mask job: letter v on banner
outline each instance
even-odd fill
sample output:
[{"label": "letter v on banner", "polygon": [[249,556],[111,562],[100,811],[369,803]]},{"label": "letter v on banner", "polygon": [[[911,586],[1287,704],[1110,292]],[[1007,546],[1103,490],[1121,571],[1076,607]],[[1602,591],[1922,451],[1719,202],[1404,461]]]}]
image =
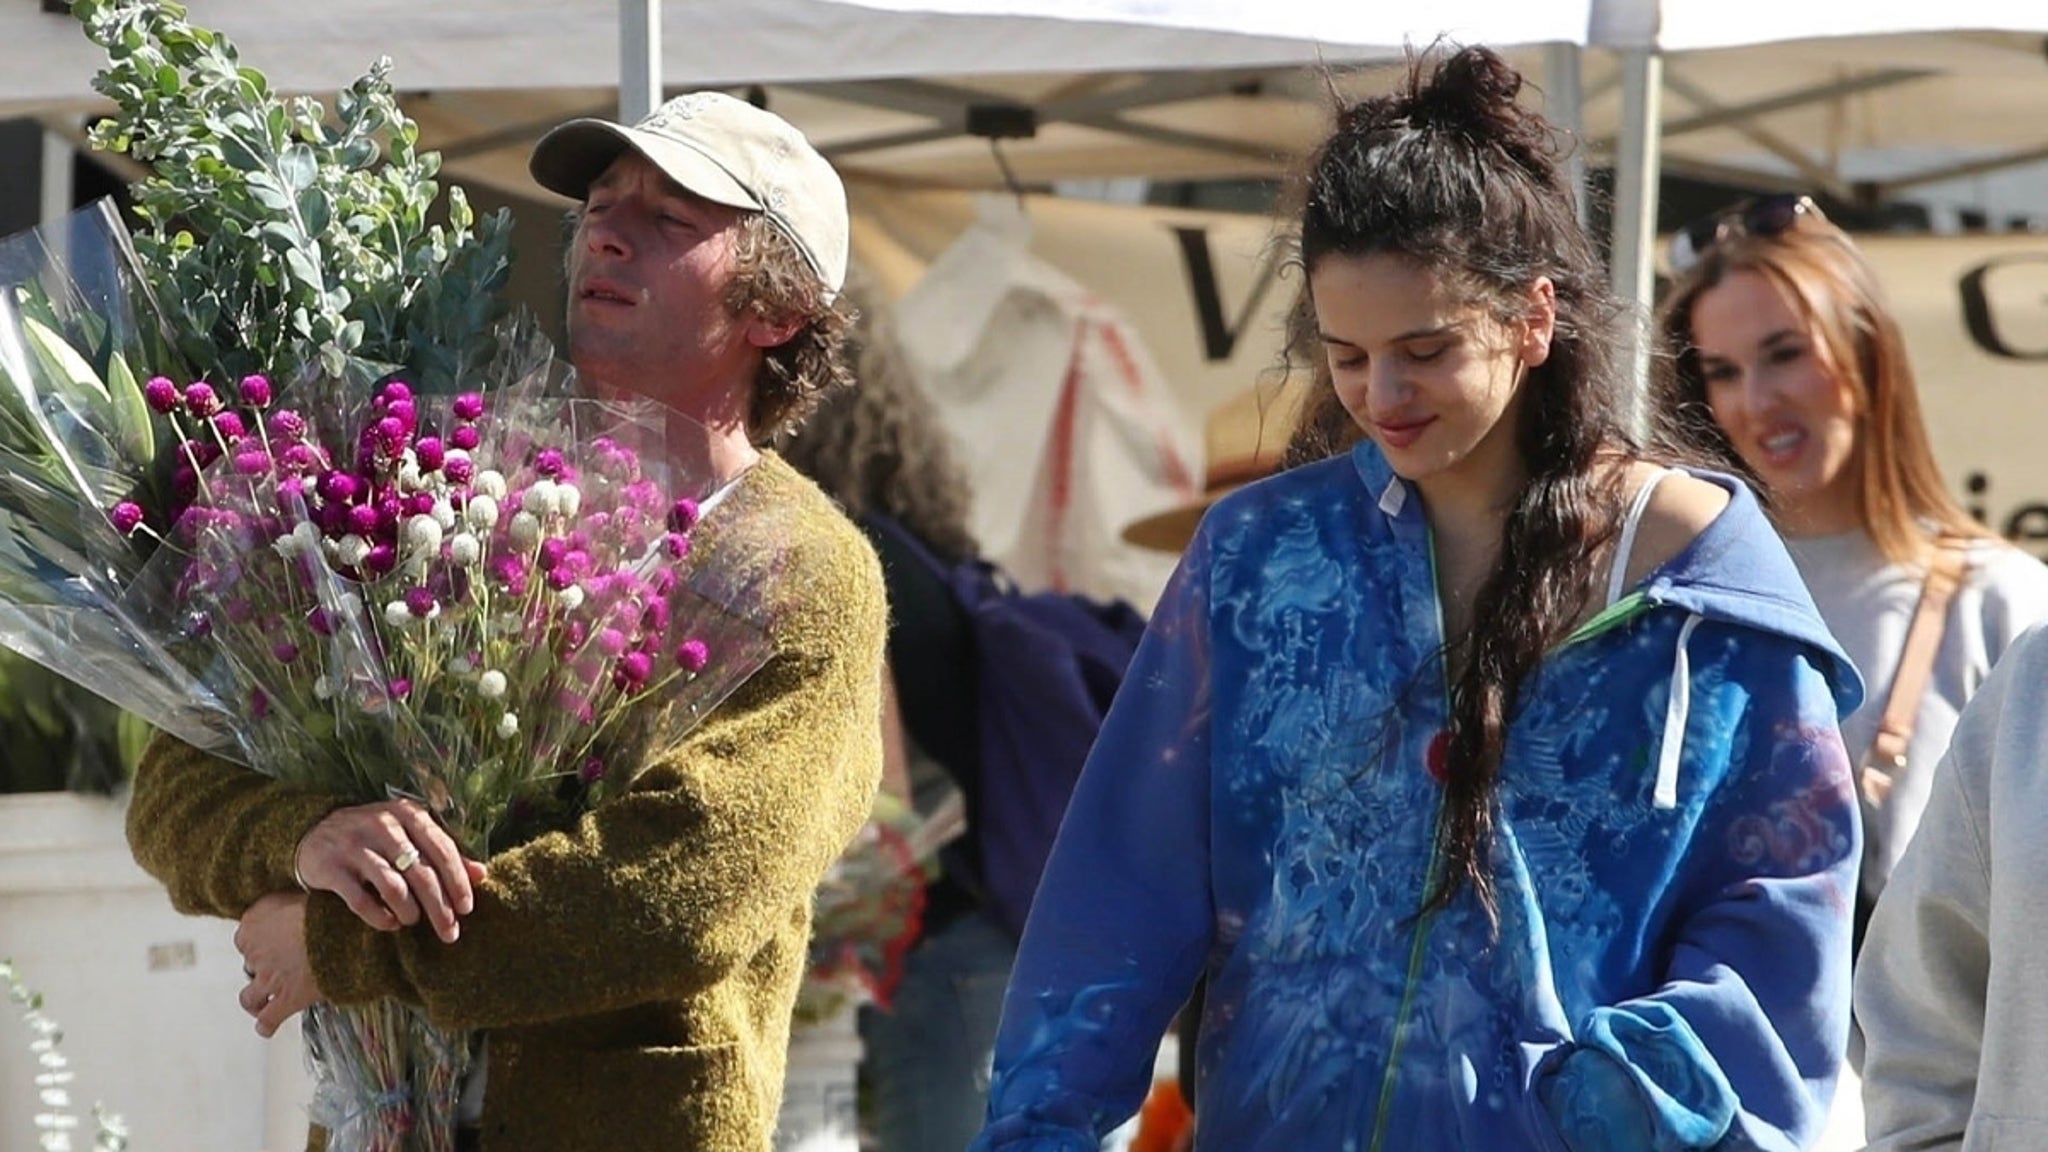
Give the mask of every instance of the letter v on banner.
[{"label": "letter v on banner", "polygon": [[1206,228],[1174,226],[1172,230],[1178,241],[1202,334],[1205,358],[1211,362],[1228,361],[1248,321],[1256,314],[1276,275],[1278,259],[1271,250],[1259,265],[1250,294],[1232,322],[1225,322],[1221,294]]}]

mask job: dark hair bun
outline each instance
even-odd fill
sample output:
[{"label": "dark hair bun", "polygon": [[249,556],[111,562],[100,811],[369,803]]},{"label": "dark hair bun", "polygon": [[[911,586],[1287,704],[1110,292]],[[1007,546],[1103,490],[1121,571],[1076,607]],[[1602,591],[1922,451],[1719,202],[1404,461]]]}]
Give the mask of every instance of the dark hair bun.
[{"label": "dark hair bun", "polygon": [[1409,71],[1409,84],[1399,101],[1406,105],[1407,120],[1417,129],[1450,132],[1478,146],[1496,147],[1541,180],[1549,182],[1555,179],[1556,144],[1551,127],[1540,115],[1517,102],[1524,83],[1522,75],[1490,48],[1465,47],[1439,60],[1425,81],[1421,61]]}]

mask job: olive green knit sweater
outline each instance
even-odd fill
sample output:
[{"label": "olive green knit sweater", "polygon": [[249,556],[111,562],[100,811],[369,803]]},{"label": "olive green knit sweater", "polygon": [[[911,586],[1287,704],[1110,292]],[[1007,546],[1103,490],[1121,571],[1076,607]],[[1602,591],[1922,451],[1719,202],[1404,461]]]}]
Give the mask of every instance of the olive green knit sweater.
[{"label": "olive green knit sweater", "polygon": [[[779,1106],[792,1005],[805,959],[814,887],[866,817],[880,776],[880,678],[886,613],[878,565],[866,541],[809,482],[771,455],[744,478],[699,534],[699,548],[747,548],[772,539],[773,568],[759,572],[774,651],[771,660],[681,743],[652,762],[629,791],[562,828],[494,856],[458,943],[442,945],[425,926],[394,933],[371,931],[329,892],[309,899],[305,937],[315,976],[328,1000],[349,1004],[391,995],[422,1005],[439,1025],[489,1033],[483,1143],[488,1152],[765,1152]],[[337,804],[161,738],[138,769],[127,830],[135,854],[183,911],[236,918],[261,895],[293,888],[292,859],[299,838]]]}]

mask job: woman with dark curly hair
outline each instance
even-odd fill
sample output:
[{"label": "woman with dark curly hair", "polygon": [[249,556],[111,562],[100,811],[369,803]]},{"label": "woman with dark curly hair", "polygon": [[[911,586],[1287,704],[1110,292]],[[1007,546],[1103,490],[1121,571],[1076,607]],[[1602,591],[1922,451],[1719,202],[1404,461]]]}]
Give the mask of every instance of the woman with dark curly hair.
[{"label": "woman with dark curly hair", "polygon": [[1319,361],[1318,427],[1355,445],[1232,493],[1210,510],[1169,586],[1082,777],[1032,912],[1005,1007],[988,1122],[975,1149],[1081,1152],[1130,1113],[1145,1090],[1159,1033],[1199,975],[1206,977],[1196,1144],[1212,1150],[1798,1148],[1819,1130],[1847,1036],[1849,940],[1860,826],[1836,720],[1862,693],[1756,501],[1740,480],[1694,466],[1698,453],[1646,443],[1625,426],[1617,306],[1561,177],[1550,125],[1516,102],[1522,79],[1490,50],[1471,48],[1414,63],[1402,90],[1348,107],[1310,162],[1298,230],[1308,296],[1296,362]]},{"label": "woman with dark curly hair", "polygon": [[[948,787],[960,788],[969,812],[981,811],[977,657],[972,621],[943,578],[910,547],[906,534],[946,565],[973,558],[981,551],[967,523],[973,494],[931,401],[920,387],[895,336],[888,303],[856,267],[846,291],[858,314],[848,343],[858,388],[836,392],[780,447],[785,459],[825,490],[867,532],[882,561],[891,618],[885,686],[885,783],[928,813]],[[982,908],[975,876],[981,847],[972,826],[943,852],[941,875],[925,889],[921,937],[908,955],[889,1009],[862,1011],[863,1068],[877,1140],[888,1152],[957,1152],[973,1137],[985,1109],[988,1067],[1016,941]]]}]

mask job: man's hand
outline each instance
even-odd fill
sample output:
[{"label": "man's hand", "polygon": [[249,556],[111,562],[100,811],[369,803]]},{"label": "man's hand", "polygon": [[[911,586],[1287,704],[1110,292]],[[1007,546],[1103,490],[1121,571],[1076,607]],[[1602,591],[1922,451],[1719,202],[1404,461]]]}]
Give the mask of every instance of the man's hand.
[{"label": "man's hand", "polygon": [[256,1018],[256,1030],[261,1037],[272,1037],[285,1020],[324,998],[310,969],[304,943],[304,921],[306,898],[303,894],[272,894],[261,899],[244,913],[233,939],[243,958],[244,970],[250,981],[238,997],[244,1010]]},{"label": "man's hand", "polygon": [[423,914],[442,941],[451,943],[459,937],[458,916],[468,914],[474,907],[473,885],[485,877],[484,865],[463,859],[453,841],[424,808],[410,801],[399,800],[335,810],[311,830],[297,846],[295,864],[300,882],[310,889],[337,893],[360,918],[376,930],[391,931],[418,924]]}]

